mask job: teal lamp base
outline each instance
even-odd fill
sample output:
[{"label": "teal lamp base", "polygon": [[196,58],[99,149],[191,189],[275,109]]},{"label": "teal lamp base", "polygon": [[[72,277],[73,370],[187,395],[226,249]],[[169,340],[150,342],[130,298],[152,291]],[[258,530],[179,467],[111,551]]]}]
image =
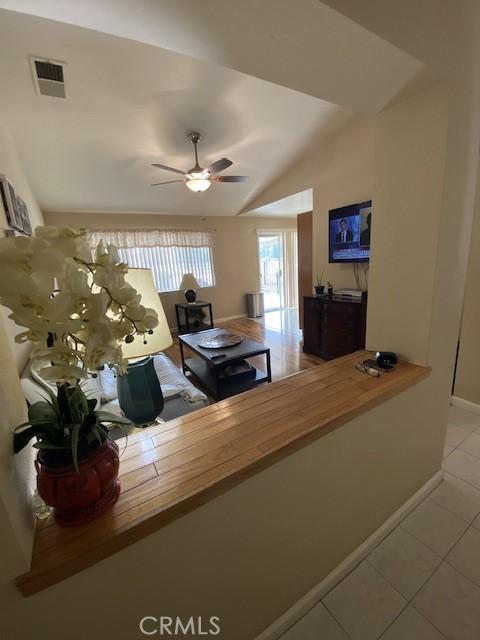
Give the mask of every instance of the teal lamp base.
[{"label": "teal lamp base", "polygon": [[147,426],[156,420],[164,406],[164,400],[160,384],[154,366],[154,359],[150,356],[142,360],[129,364],[126,374],[117,377],[118,398],[120,407],[125,416],[137,426]]}]

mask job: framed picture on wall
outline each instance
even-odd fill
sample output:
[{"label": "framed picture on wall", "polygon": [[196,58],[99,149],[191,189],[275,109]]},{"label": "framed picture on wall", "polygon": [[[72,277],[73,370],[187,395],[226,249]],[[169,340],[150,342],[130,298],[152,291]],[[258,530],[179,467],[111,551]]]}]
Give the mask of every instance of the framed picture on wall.
[{"label": "framed picture on wall", "polygon": [[8,224],[11,228],[23,231],[20,215],[18,211],[17,197],[13,186],[4,175],[0,175],[0,194],[2,203],[4,208],[7,221]]},{"label": "framed picture on wall", "polygon": [[24,200],[17,196],[17,207],[18,221],[24,234],[31,236],[32,230],[28,210],[27,206]]}]

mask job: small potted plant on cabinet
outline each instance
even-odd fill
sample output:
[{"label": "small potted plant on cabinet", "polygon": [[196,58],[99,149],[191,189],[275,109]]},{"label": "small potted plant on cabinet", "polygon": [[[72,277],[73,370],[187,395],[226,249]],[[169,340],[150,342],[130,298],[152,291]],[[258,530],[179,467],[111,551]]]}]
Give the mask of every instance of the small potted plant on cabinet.
[{"label": "small potted plant on cabinet", "polygon": [[317,276],[316,283],[314,286],[315,290],[315,294],[319,296],[324,294],[324,286],[322,283],[324,275],[324,271],[323,269],[320,278],[317,272]]}]

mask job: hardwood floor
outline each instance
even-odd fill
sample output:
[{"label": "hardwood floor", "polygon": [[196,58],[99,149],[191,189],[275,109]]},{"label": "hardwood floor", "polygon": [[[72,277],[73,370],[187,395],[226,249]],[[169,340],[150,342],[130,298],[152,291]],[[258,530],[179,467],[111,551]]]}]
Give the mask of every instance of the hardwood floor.
[{"label": "hardwood floor", "polygon": [[[298,313],[296,309],[267,312],[263,318],[254,319],[242,318],[222,322],[215,326],[220,326],[258,342],[264,344],[270,348],[271,355],[272,379],[277,380],[302,370],[308,369],[324,362],[320,358],[303,352],[301,332],[298,327]],[[174,345],[164,352],[180,367],[181,366],[180,353],[177,337],[174,337]],[[264,368],[264,358],[258,358],[258,364]],[[250,360],[255,365],[255,357]]]}]

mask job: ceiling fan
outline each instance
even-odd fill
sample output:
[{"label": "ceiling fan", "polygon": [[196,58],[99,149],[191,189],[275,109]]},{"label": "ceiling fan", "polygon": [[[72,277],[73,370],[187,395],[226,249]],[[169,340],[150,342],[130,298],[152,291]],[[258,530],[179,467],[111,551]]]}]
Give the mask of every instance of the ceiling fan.
[{"label": "ceiling fan", "polygon": [[224,176],[217,175],[233,164],[230,160],[224,157],[212,163],[206,168],[202,168],[199,164],[197,146],[200,141],[201,137],[198,132],[191,132],[188,136],[188,140],[194,145],[195,159],[195,166],[189,170],[185,171],[154,162],[152,166],[168,171],[181,174],[184,178],[152,184],[152,186],[157,186],[166,184],[179,183],[183,182],[191,191],[198,192],[202,192],[207,190],[211,186],[212,182],[245,182],[249,178],[246,176],[234,176],[230,175]]}]

